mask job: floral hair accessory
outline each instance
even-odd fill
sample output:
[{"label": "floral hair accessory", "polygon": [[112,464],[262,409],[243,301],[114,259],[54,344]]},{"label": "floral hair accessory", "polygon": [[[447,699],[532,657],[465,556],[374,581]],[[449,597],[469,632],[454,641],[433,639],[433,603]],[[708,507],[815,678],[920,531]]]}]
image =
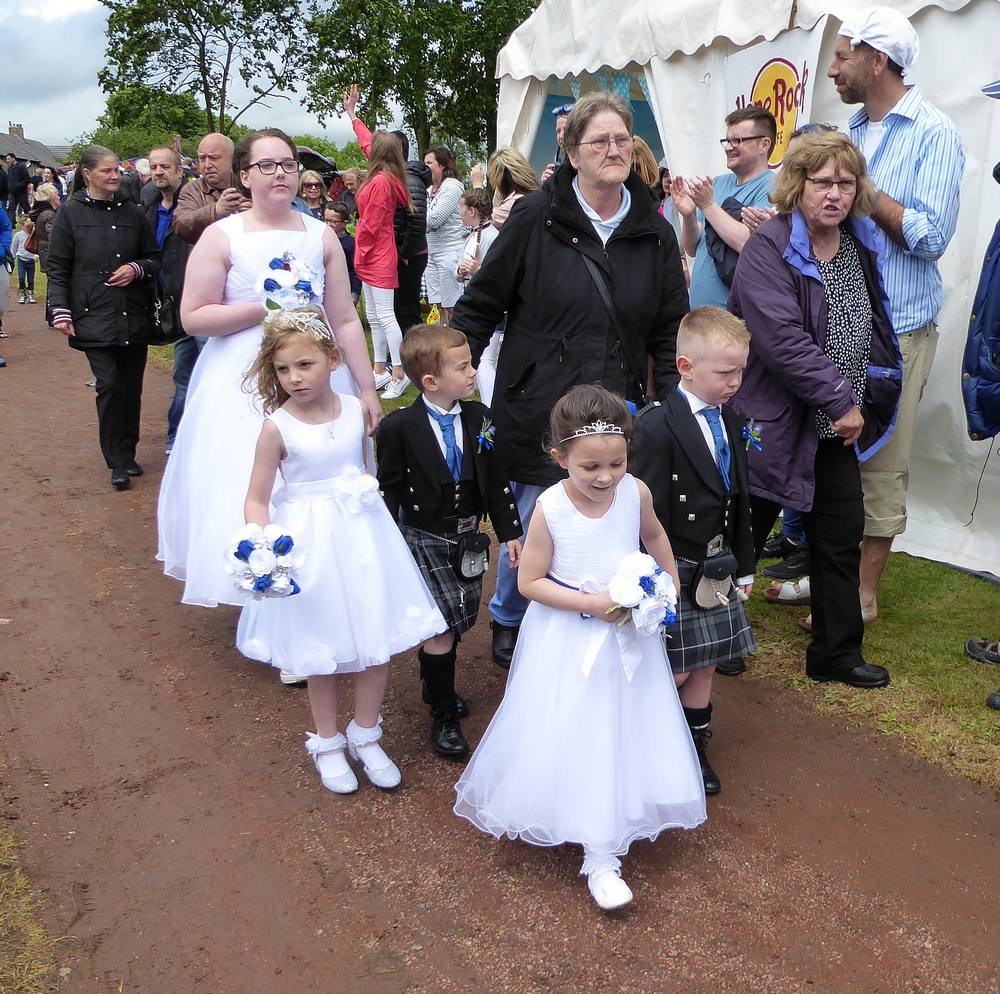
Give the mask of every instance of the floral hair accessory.
[{"label": "floral hair accessory", "polygon": [[227,569],[233,578],[236,589],[257,599],[291,596],[301,591],[296,579],[304,560],[302,553],[294,550],[293,538],[284,533],[280,525],[270,524],[264,527],[249,523],[233,537],[226,555]]},{"label": "floral hair accessory", "polygon": [[752,417],[744,427],[742,434],[742,438],[746,444],[746,448],[749,452],[751,446],[758,451],[762,451],[763,448],[760,427]]},{"label": "floral hair accessory", "polygon": [[293,329],[304,334],[308,334],[318,340],[336,342],[335,337],[319,308],[306,307],[293,310],[273,310],[265,319],[264,324],[267,328],[280,320],[283,330]]},{"label": "floral hair accessory", "polygon": [[477,437],[477,454],[481,454],[485,448],[487,450],[492,450],[495,444],[496,427],[489,418],[484,417],[480,431]]},{"label": "floral hair accessory", "polygon": [[286,252],[279,258],[274,258],[270,261],[268,272],[258,281],[255,290],[269,312],[302,307],[318,300],[312,286],[317,274],[309,267],[295,258],[291,253]]},{"label": "floral hair accessory", "polygon": [[584,425],[577,429],[570,435],[560,440],[557,444],[561,445],[572,440],[583,437],[601,435],[624,435],[624,429],[619,425],[600,419],[592,423]]}]

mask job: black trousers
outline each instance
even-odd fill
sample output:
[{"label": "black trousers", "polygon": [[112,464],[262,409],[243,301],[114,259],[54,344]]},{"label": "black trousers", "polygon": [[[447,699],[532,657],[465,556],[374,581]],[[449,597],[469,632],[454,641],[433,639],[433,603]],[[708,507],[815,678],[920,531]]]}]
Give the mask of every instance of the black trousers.
[{"label": "black trousers", "polygon": [[96,381],[96,400],[101,450],[109,469],[122,468],[134,461],[139,435],[142,384],[147,357],[147,345],[132,344],[125,346],[97,347],[84,349]]},{"label": "black trousers", "polygon": [[[864,631],[859,595],[860,547],[864,528],[864,510],[859,468],[853,447],[844,446],[841,439],[820,440],[814,464],[815,492],[812,510],[803,515],[810,556],[810,582],[812,621],[812,641],[806,653],[807,671],[816,675],[846,672],[863,663],[862,646]],[[756,554],[758,558],[776,520],[781,505],[766,499],[751,497],[751,514]]]},{"label": "black trousers", "polygon": [[412,257],[407,263],[399,262],[398,267],[399,286],[394,293],[394,312],[404,338],[410,327],[421,323],[421,312],[420,307],[422,279],[427,264],[428,254],[424,254]]}]

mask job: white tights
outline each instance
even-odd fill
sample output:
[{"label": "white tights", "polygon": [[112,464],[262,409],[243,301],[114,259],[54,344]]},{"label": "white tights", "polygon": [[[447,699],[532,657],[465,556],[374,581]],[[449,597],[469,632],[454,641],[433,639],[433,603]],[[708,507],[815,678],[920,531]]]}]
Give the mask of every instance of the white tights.
[{"label": "white tights", "polygon": [[391,355],[393,366],[401,369],[399,351],[402,340],[402,333],[394,312],[393,304],[394,290],[375,287],[363,282],[363,293],[367,318],[371,328],[373,344],[374,358],[375,363],[386,363],[387,351]]}]

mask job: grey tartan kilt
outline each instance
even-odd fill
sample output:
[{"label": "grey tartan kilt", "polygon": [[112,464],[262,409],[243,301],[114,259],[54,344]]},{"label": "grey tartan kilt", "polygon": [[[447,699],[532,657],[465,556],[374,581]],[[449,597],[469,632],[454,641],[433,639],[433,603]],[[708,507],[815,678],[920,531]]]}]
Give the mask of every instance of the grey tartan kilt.
[{"label": "grey tartan kilt", "polygon": [[442,539],[411,527],[403,525],[402,533],[417,565],[450,630],[460,634],[472,628],[477,620],[482,592],[483,576],[471,580],[460,579],[450,564],[450,557],[453,546]]},{"label": "grey tartan kilt", "polygon": [[686,673],[740,657],[757,648],[742,602],[734,595],[730,598],[730,604],[703,609],[695,605],[692,599],[690,583],[697,567],[693,562],[677,559],[681,587],[678,600],[678,621],[664,632],[665,645],[672,671],[676,673]]}]

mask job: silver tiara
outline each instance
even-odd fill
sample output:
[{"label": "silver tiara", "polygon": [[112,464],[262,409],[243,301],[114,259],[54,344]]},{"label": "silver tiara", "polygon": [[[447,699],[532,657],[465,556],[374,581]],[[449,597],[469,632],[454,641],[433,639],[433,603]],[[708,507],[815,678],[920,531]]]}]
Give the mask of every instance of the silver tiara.
[{"label": "silver tiara", "polygon": [[335,341],[335,337],[322,315],[314,311],[283,310],[271,311],[265,320],[265,324],[271,323],[272,319],[280,319],[288,322],[299,332],[310,335],[319,341]]},{"label": "silver tiara", "polygon": [[624,435],[624,429],[619,425],[599,419],[592,423],[584,425],[577,429],[569,436],[558,441],[560,445],[572,440],[583,437],[601,435]]}]

